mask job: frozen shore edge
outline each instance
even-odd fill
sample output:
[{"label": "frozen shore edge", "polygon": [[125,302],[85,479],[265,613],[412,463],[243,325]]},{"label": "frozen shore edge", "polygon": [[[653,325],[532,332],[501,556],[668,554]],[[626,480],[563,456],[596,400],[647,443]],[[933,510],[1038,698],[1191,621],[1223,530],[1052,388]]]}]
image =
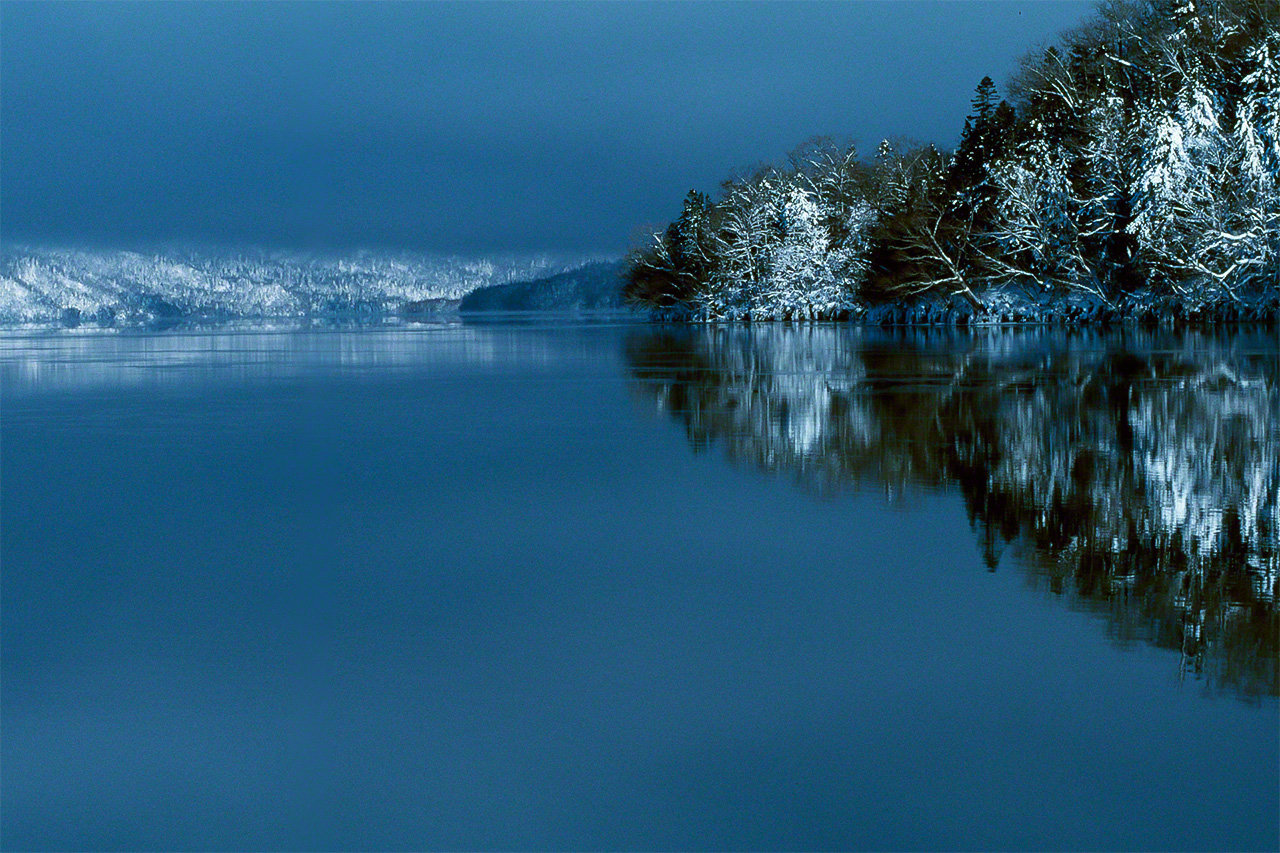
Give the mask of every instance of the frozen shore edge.
[{"label": "frozen shore edge", "polygon": [[702,308],[682,306],[652,310],[649,316],[658,321],[687,323],[764,322],[845,322],[869,326],[911,326],[974,327],[1008,325],[1100,326],[1127,324],[1154,326],[1207,325],[1242,323],[1280,323],[1280,292],[1234,301],[1190,307],[1175,299],[1164,299],[1148,293],[1129,294],[1109,304],[1098,300],[1060,300],[1040,302],[991,294],[980,309],[957,297],[925,297],[870,306],[811,310],[805,307],[713,314]]}]

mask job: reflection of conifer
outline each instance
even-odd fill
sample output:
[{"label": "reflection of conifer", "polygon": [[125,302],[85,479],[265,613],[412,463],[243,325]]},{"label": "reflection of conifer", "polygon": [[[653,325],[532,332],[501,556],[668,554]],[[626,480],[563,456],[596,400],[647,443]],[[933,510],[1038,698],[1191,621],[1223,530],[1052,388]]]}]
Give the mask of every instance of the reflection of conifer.
[{"label": "reflection of conifer", "polygon": [[[1274,360],[1244,358],[1206,337],[1152,339],[1108,353],[1094,341],[1030,334],[1022,347],[983,338],[958,348],[943,335],[865,335],[848,329],[756,329],[633,337],[626,353],[639,386],[682,423],[699,450],[717,443],[735,461],[793,474],[804,486],[822,490],[873,484],[893,495],[922,486],[953,485],[963,499],[982,559],[991,569],[1012,553],[1020,566],[1074,606],[1104,616],[1118,642],[1144,642],[1182,653],[1209,683],[1248,696],[1277,694],[1280,623],[1276,602],[1280,571],[1280,454],[1272,436],[1280,403],[1280,377]],[[1173,511],[1172,490],[1195,484]]]}]

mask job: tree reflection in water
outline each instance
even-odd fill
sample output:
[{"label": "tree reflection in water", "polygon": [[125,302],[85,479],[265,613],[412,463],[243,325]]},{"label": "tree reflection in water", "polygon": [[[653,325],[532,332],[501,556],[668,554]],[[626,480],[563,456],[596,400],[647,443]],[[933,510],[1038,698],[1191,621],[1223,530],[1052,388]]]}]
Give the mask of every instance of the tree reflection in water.
[{"label": "tree reflection in water", "polygon": [[995,330],[970,334],[937,330],[890,331],[835,327],[736,326],[639,331],[628,339],[626,358],[639,389],[684,425],[695,451],[720,443],[732,460],[795,476],[804,487],[827,493],[847,487],[884,486],[892,496],[923,487],[956,488],[962,495],[987,565],[994,571],[1006,549],[1035,582],[1085,609],[1103,614],[1115,639],[1180,650],[1183,672],[1245,699],[1277,694],[1280,570],[1280,349],[1273,330],[1220,333],[1135,331]]}]

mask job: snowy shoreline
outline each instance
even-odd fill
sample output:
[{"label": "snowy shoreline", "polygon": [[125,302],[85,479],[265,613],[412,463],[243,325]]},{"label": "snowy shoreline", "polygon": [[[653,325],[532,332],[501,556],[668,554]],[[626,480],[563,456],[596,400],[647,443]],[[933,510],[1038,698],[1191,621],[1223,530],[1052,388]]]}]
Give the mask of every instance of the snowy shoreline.
[{"label": "snowy shoreline", "polygon": [[592,258],[544,255],[470,259],[453,256],[361,253],[327,256],[296,253],[174,252],[154,253],[7,247],[0,255],[0,328],[145,329],[226,325],[243,322],[315,323],[322,325],[380,324],[458,319],[460,311],[474,317],[531,310],[570,320],[586,309],[615,307],[630,318],[683,323],[844,322],[873,326],[1109,325],[1114,324],[1171,325],[1276,322],[1280,317],[1280,291],[1271,289],[1230,300],[1187,302],[1143,291],[1126,294],[1108,303],[1090,294],[1048,294],[1008,288],[976,290],[972,301],[957,294],[923,294],[867,306],[855,300],[819,306],[802,299],[774,303],[755,301],[623,311],[620,280],[616,297],[607,293],[617,265]]},{"label": "snowy shoreline", "polygon": [[1079,298],[1041,302],[1000,293],[980,297],[981,309],[958,297],[926,297],[880,304],[865,308],[847,308],[832,312],[783,309],[775,311],[746,311],[715,316],[704,309],[678,308],[654,309],[650,315],[658,321],[690,323],[846,322],[870,326],[937,326],[1050,325],[1099,327],[1118,324],[1158,326],[1250,324],[1280,322],[1280,293],[1263,294],[1255,298],[1190,307],[1177,301],[1142,293],[1131,294],[1112,303]]},{"label": "snowy shoreline", "polygon": [[228,313],[154,314],[146,312],[81,314],[74,309],[65,309],[57,315],[18,319],[0,316],[0,333],[52,331],[151,331],[229,328],[340,328],[360,326],[391,326],[447,322],[484,322],[486,318],[513,320],[528,316],[551,322],[573,323],[593,318],[645,324],[674,324],[692,327],[757,325],[783,327],[813,324],[874,328],[947,328],[956,330],[1007,327],[1044,327],[1102,329],[1123,326],[1150,328],[1199,328],[1280,325],[1280,306],[1274,303],[1219,306],[1194,313],[1161,310],[1143,302],[1113,306],[1006,304],[977,313],[969,305],[922,301],[911,304],[880,305],[864,311],[845,311],[829,317],[821,314],[786,316],[712,316],[686,309],[657,309],[646,313],[621,310],[476,310],[460,313],[457,299],[438,299],[351,310],[306,313],[233,315]]}]

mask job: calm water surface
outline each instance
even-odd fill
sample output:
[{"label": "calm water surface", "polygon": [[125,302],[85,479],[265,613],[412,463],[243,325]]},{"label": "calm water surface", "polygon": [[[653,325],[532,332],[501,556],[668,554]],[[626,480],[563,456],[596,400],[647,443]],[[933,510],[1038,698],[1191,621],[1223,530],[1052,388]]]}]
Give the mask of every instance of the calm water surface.
[{"label": "calm water surface", "polygon": [[1275,849],[1280,843],[1277,579],[1280,575],[1280,348],[1275,333],[872,332],[828,327],[719,329],[531,324],[337,330],[0,334],[0,735],[0,842],[6,848],[1052,848]]}]

